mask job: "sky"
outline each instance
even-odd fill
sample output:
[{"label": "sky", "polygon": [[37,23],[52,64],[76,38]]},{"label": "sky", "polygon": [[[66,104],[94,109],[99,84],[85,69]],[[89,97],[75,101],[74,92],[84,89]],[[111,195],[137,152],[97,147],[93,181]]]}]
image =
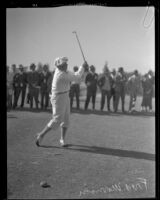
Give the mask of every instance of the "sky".
[{"label": "sky", "polygon": [[72,32],[76,30],[85,57],[89,65],[95,65],[97,73],[100,73],[107,60],[110,71],[114,68],[123,67],[125,71],[129,72],[138,69],[138,72],[145,73],[150,69],[155,70],[155,36],[154,18],[152,19],[154,15],[154,7],[126,7],[109,7],[85,5],[83,6],[67,6],[47,8],[6,8],[6,27],[7,65],[11,66],[12,64],[28,66],[32,63],[38,64],[40,61],[42,64],[49,63],[51,71],[55,68],[54,63],[55,58],[65,56],[69,58],[68,65],[69,70],[73,70],[73,66],[77,65],[78,66],[82,65],[83,59],[76,37]]}]

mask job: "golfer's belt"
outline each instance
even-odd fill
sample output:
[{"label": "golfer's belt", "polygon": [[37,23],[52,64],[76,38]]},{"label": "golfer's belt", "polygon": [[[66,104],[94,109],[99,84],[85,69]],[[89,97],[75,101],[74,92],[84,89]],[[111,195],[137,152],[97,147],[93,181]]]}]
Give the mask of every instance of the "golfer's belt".
[{"label": "golfer's belt", "polygon": [[66,91],[62,92],[58,92],[55,94],[63,94],[68,92],[70,91]]}]

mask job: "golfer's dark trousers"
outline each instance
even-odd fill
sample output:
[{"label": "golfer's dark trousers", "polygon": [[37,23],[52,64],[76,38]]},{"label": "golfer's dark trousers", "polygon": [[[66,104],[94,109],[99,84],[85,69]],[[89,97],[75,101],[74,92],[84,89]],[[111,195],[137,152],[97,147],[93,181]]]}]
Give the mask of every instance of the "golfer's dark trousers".
[{"label": "golfer's dark trousers", "polygon": [[121,98],[122,108],[122,112],[126,111],[125,110],[124,108],[125,100],[125,88],[123,87],[119,88],[121,89],[115,90],[115,110],[113,111],[117,112],[119,103],[119,99]]},{"label": "golfer's dark trousers", "polygon": [[80,88],[79,84],[72,84],[70,90],[70,105],[71,109],[73,105],[74,95],[76,97],[76,101],[77,109],[79,109],[79,102]]},{"label": "golfer's dark trousers", "polygon": [[19,98],[20,94],[22,94],[21,99],[21,107],[25,106],[24,105],[25,96],[26,92],[26,86],[24,87],[15,87],[14,92],[14,99],[13,108],[17,107],[17,105]]},{"label": "golfer's dark trousers", "polygon": [[[49,94],[47,90],[46,88],[46,90],[42,90],[41,93],[41,106],[42,110],[43,108],[47,108],[48,107],[49,99]],[[45,100],[45,105],[44,103]]]},{"label": "golfer's dark trousers", "polygon": [[104,108],[105,100],[106,95],[107,97],[107,108],[109,112],[110,110],[110,104],[111,94],[111,90],[102,90],[101,93],[101,110],[105,109]]},{"label": "golfer's dark trousers", "polygon": [[34,99],[36,107],[37,110],[38,108],[38,104],[39,100],[38,102],[39,89],[38,88],[30,87],[29,88],[30,102],[30,108],[33,108],[33,99]]}]

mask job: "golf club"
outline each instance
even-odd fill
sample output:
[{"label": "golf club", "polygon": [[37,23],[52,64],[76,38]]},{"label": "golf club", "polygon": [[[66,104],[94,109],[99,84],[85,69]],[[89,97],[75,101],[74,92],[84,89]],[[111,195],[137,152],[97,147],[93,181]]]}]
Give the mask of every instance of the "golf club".
[{"label": "golf club", "polygon": [[84,58],[84,53],[83,52],[79,41],[78,36],[76,31],[71,32],[75,34],[80,48],[84,61],[86,61],[85,56]]}]

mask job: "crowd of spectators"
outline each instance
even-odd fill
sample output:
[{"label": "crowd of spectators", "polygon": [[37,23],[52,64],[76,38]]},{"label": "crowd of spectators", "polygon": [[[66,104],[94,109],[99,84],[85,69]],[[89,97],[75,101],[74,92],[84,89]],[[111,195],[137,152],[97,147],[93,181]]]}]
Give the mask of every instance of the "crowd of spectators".
[{"label": "crowd of spectators", "polygon": [[[105,104],[105,100],[107,100],[107,108],[108,112],[117,112],[120,100],[121,100],[121,104],[122,112],[126,112],[125,107],[125,97],[127,93],[130,97],[128,112],[134,112],[136,103],[137,95],[142,94],[141,111],[148,111],[152,112],[152,99],[154,91],[155,80],[155,76],[152,70],[149,70],[146,74],[142,75],[136,69],[132,72],[125,72],[123,67],[119,67],[117,70],[115,69],[110,70],[107,61],[103,67],[101,75],[96,73],[96,67],[93,65],[90,66],[87,76],[85,77],[86,93],[86,98],[84,106],[84,110],[87,110],[91,99],[92,99],[92,108],[94,111],[95,106],[97,91],[101,92],[101,98],[99,110],[103,111]],[[50,105],[50,101],[49,97],[51,92],[52,85],[52,81],[54,77],[54,69],[52,72],[48,64],[44,64],[38,63],[37,67],[33,62],[29,67],[26,67],[21,64],[17,67],[14,63],[11,67],[7,66],[7,110],[14,109],[18,108],[19,97],[21,100],[20,107],[23,108],[26,102],[32,110],[32,108],[46,110]],[[71,82],[70,93],[70,106],[72,110],[74,98],[76,96],[76,109],[80,109],[80,91],[81,91],[79,82]],[[77,66],[73,66],[73,70],[75,73],[78,69]],[[110,105],[112,99],[113,105],[113,110],[111,110]]]}]

